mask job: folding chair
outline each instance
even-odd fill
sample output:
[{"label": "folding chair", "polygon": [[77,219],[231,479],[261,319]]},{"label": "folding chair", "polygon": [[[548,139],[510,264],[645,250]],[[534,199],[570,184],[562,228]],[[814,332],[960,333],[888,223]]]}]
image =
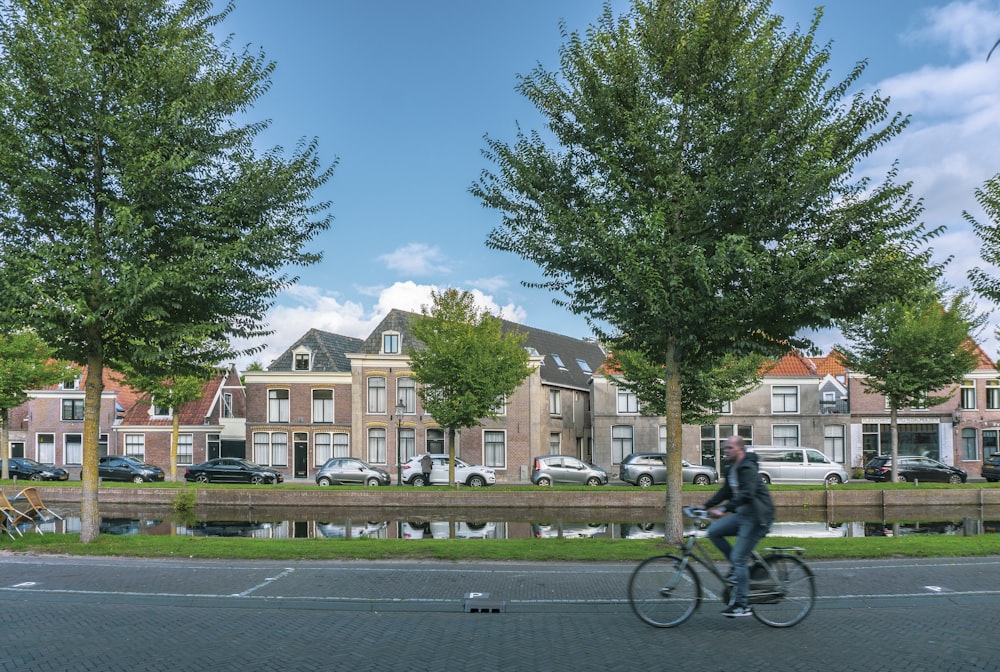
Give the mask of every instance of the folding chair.
[{"label": "folding chair", "polygon": [[63,518],[47,507],[43,502],[40,495],[35,487],[29,487],[24,489],[14,497],[16,500],[23,499],[27,500],[29,506],[22,513],[33,520],[40,520],[44,522],[54,519],[64,520]]},{"label": "folding chair", "polygon": [[0,526],[13,540],[15,531],[19,536],[23,536],[23,534],[18,526],[23,523],[32,524],[39,533],[42,531],[38,528],[35,520],[21,511],[13,507],[6,495],[1,489],[0,492]]}]

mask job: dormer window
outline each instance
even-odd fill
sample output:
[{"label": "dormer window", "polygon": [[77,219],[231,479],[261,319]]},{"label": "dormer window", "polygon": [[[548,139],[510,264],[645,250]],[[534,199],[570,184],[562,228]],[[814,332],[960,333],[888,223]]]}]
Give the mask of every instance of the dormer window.
[{"label": "dormer window", "polygon": [[155,399],[151,406],[150,414],[154,417],[171,417],[171,411],[170,407],[156,404]]},{"label": "dormer window", "polygon": [[382,337],[383,339],[382,354],[400,354],[400,336],[398,332],[385,332]]},{"label": "dormer window", "polygon": [[307,350],[293,352],[293,369],[296,371],[311,371],[311,352]]}]

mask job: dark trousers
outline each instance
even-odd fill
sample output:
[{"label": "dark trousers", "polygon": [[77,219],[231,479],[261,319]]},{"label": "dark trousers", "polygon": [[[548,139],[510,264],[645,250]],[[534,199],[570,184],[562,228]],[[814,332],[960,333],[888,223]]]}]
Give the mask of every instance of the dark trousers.
[{"label": "dark trousers", "polygon": [[[730,561],[736,581],[735,589],[733,593],[733,603],[742,606],[747,605],[750,579],[747,563],[751,553],[758,543],[767,534],[767,527],[760,526],[749,516],[733,513],[716,520],[709,526],[707,533],[710,540]],[[736,537],[735,545],[731,544],[726,537]]]}]

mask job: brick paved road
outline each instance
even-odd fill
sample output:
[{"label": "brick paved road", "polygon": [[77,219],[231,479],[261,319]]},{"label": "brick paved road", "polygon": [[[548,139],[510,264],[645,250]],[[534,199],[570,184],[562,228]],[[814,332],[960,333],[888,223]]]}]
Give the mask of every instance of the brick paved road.
[{"label": "brick paved road", "polygon": [[[0,555],[0,623],[5,641],[0,653],[0,670],[13,672],[267,670],[435,671],[440,670],[607,670],[611,669],[724,671],[787,670],[903,671],[1000,670],[1000,642],[995,625],[1000,617],[1000,590],[995,589],[1000,559],[814,562],[820,596],[816,610],[799,626],[785,630],[769,629],[753,619],[723,619],[718,603],[705,603],[690,621],[676,629],[658,630],[640,623],[623,599],[631,566],[611,564],[515,563],[310,562],[305,563],[59,558]],[[466,596],[470,591],[489,594],[475,605],[503,608],[501,613],[466,613]]]}]

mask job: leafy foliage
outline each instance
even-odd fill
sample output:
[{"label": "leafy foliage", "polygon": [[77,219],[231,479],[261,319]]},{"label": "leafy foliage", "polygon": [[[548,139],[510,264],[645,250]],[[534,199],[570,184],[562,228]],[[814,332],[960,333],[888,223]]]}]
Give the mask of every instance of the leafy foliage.
[{"label": "leafy foliage", "polygon": [[[313,192],[331,177],[333,167],[320,166],[316,140],[301,142],[289,159],[279,147],[259,154],[254,143],[267,123],[237,123],[268,88],[274,64],[261,53],[233,53],[229,41],[218,43],[213,30],[233,10],[231,4],[215,15],[212,0],[7,0],[0,5],[0,269],[0,325],[17,327],[29,322],[60,358],[87,365],[84,437],[83,537],[86,542],[97,536],[96,482],[97,423],[104,366],[162,376],[187,374],[234,355],[231,339],[264,335],[263,320],[277,292],[295,280],[286,269],[317,261],[319,257],[304,246],[331,222],[326,203],[313,203]],[[168,353],[173,371],[165,371],[163,353]]]},{"label": "leafy foliage", "polygon": [[423,308],[421,316],[413,319],[411,326],[413,335],[420,345],[408,353],[416,379],[422,386],[417,390],[425,409],[443,427],[452,430],[476,426],[485,418],[494,418],[501,403],[505,398],[513,393],[532,369],[528,364],[528,355],[523,346],[526,336],[523,332],[511,331],[504,333],[502,320],[476,308],[471,293],[450,288],[440,293],[433,292],[433,306]]},{"label": "leafy foliage", "polygon": [[787,31],[766,0],[633,0],[630,10],[617,19],[608,3],[598,21],[583,34],[564,32],[559,71],[534,68],[516,87],[546,117],[547,133],[519,131],[513,144],[487,136],[485,156],[493,164],[470,189],[486,206],[502,212],[502,222],[488,235],[487,246],[514,253],[541,266],[544,279],[535,285],[557,292],[556,303],[586,317],[613,351],[634,351],[661,374],[660,381],[646,377],[664,396],[668,430],[668,539],[681,537],[679,487],[681,414],[697,414],[719,390],[739,390],[746,378],[718,386],[718,373],[744,371],[731,365],[749,355],[778,356],[789,349],[811,345],[796,334],[866,310],[878,298],[895,295],[919,277],[934,277],[926,242],[935,234],[917,221],[923,207],[892,169],[879,184],[853,175],[856,165],[903,130],[908,119],[889,112],[889,100],[877,94],[849,93],[864,72],[860,62],[843,82],[829,82],[829,48],[814,44],[820,10],[806,32]]}]

